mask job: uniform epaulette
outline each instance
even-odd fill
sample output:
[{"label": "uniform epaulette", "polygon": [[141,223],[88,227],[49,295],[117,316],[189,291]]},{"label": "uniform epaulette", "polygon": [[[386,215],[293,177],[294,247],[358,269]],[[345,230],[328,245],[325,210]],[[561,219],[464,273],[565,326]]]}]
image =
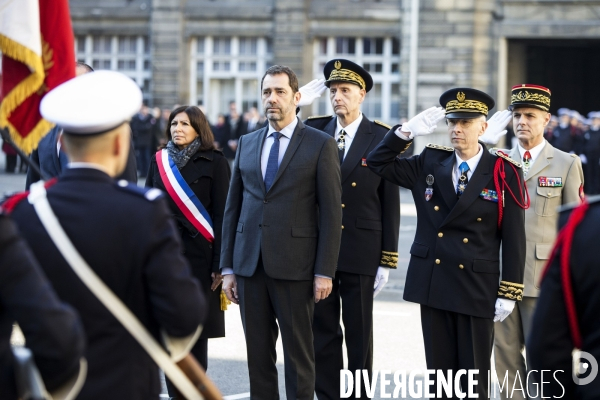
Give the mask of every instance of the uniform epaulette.
[{"label": "uniform epaulette", "polygon": [[577,158],[579,156],[575,155],[577,154],[569,153],[570,156],[574,158]]},{"label": "uniform epaulette", "polygon": [[331,118],[333,116],[331,115],[322,115],[318,116],[310,116],[307,118],[308,120],[317,119]]},{"label": "uniform epaulette", "polygon": [[125,180],[120,180],[116,182],[116,186],[121,189],[129,193],[135,194],[145,198],[150,201],[153,201],[163,195],[163,193],[161,190],[154,188],[143,188],[136,185]]},{"label": "uniform epaulette", "polygon": [[494,153],[499,157],[502,158],[507,161],[520,168],[523,166],[518,162],[509,157],[503,152],[499,150]]},{"label": "uniform epaulette", "polygon": [[489,149],[489,153],[495,155],[496,155],[497,151],[501,151],[508,154],[509,150],[497,148],[495,147],[493,147]]},{"label": "uniform epaulette", "polygon": [[383,122],[378,120],[374,120],[374,123],[384,127],[389,130],[392,128],[390,125],[386,124]]},{"label": "uniform epaulette", "polygon": [[453,152],[454,150],[454,148],[446,146],[439,145],[430,143],[425,146],[428,148],[430,148],[440,150],[449,151]]}]

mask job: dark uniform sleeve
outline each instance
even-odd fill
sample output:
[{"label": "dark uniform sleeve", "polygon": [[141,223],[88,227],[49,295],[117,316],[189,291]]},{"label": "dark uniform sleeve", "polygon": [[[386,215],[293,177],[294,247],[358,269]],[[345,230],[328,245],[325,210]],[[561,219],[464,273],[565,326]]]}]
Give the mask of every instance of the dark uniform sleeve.
[{"label": "dark uniform sleeve", "polygon": [[382,253],[379,265],[392,268],[397,268],[398,258],[398,245],[400,217],[400,199],[398,186],[382,178],[379,188],[379,195],[381,200],[382,212]]},{"label": "dark uniform sleeve", "polygon": [[388,132],[383,140],[367,157],[367,164],[372,171],[386,180],[400,186],[410,189],[412,188],[421,168],[421,157],[417,156],[409,158],[398,158],[397,156],[405,151],[412,144],[412,140],[407,141],[400,138],[395,134],[396,129],[401,125],[396,125]]},{"label": "dark uniform sleeve", "polygon": [[79,360],[83,356],[85,345],[85,335],[79,317],[73,309],[59,300],[30,250],[18,235],[15,227],[8,217],[0,215],[0,277],[0,309],[7,314],[10,319],[18,323],[26,339],[26,346],[33,352],[36,364],[49,391],[55,389],[75,375],[79,368]]},{"label": "dark uniform sleeve", "polygon": [[207,307],[205,297],[196,279],[192,277],[189,265],[183,254],[182,246],[177,229],[169,215],[168,208],[164,197],[160,197],[154,201],[155,208],[151,226],[152,232],[147,236],[154,241],[148,246],[149,252],[145,269],[145,275],[149,288],[151,307],[158,322],[165,330],[168,335],[175,337],[184,337],[192,334],[205,319],[207,312]]},{"label": "dark uniform sleeve", "polygon": [[231,176],[231,171],[229,163],[225,157],[220,157],[216,158],[217,163],[214,168],[212,191],[211,195],[213,216],[213,226],[215,238],[213,245],[213,260],[212,271],[217,273],[219,272],[221,247],[223,222],[227,198]]}]

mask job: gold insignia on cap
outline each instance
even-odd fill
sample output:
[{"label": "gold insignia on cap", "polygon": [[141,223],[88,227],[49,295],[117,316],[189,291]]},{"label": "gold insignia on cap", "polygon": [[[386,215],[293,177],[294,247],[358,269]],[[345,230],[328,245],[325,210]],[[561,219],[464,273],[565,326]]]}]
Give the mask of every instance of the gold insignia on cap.
[{"label": "gold insignia on cap", "polygon": [[550,97],[540,93],[531,93],[528,91],[521,91],[512,94],[511,99],[511,103],[520,102],[529,102],[538,103],[537,105],[546,109],[546,112],[550,106]]},{"label": "gold insignia on cap", "polygon": [[338,59],[337,61],[335,61],[334,65],[335,69],[338,69],[338,71],[341,67],[341,63]]},{"label": "gold insignia on cap", "polygon": [[457,95],[457,100],[461,103],[463,103],[466,97],[464,93],[462,92],[458,92]]}]

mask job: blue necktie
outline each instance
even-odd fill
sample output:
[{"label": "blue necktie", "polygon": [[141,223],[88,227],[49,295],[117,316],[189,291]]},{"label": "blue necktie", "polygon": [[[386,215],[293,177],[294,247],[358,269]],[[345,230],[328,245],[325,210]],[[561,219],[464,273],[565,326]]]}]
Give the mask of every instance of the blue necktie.
[{"label": "blue necktie", "polygon": [[271,147],[269,155],[264,179],[265,187],[266,191],[268,192],[274,180],[278,170],[279,166],[279,161],[278,163],[279,155],[280,140],[281,132],[273,132],[272,134],[274,141]]},{"label": "blue necktie", "polygon": [[459,168],[461,174],[458,181],[457,186],[457,196],[461,196],[466,188],[468,181],[467,172],[469,171],[469,167],[467,163],[463,161],[460,165]]}]

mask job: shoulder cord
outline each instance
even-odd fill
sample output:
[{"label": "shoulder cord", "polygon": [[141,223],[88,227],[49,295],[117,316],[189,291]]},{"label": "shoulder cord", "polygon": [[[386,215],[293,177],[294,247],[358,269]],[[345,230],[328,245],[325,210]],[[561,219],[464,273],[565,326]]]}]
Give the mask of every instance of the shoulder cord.
[{"label": "shoulder cord", "polygon": [[[496,161],[494,169],[494,182],[498,197],[498,209],[499,213],[498,220],[498,228],[501,229],[503,216],[503,210],[505,203],[504,191],[507,189],[509,193],[519,207],[527,210],[530,206],[530,198],[528,192],[527,187],[524,183],[522,184],[516,167],[510,163],[510,165],[515,173],[519,189],[519,194],[521,201],[517,200],[515,195],[506,181],[506,174],[504,170],[506,164],[500,156]],[[523,185],[525,188],[525,193],[523,193]],[[499,153],[506,154],[499,151]]]}]

